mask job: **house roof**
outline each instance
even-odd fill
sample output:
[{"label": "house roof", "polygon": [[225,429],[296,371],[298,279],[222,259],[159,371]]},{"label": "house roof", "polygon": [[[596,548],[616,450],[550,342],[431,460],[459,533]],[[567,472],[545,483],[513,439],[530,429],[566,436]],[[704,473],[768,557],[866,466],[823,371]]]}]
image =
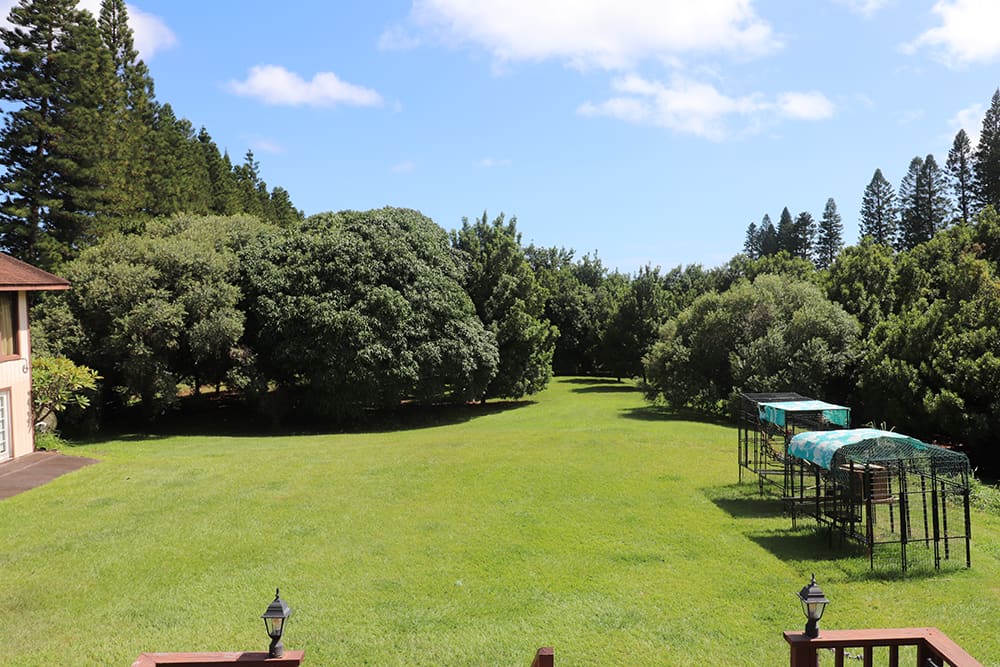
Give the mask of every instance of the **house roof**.
[{"label": "house roof", "polygon": [[63,290],[70,288],[70,283],[62,278],[14,258],[4,253],[0,253],[0,292],[8,291],[30,291]]}]

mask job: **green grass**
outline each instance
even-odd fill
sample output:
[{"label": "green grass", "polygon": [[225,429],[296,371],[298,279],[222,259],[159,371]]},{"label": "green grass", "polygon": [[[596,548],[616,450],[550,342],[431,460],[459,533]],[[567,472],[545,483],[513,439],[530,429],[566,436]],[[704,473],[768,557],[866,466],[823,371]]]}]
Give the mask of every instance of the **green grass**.
[{"label": "green grass", "polygon": [[950,566],[940,573],[871,574],[865,556],[828,548],[825,536],[809,528],[792,531],[775,501],[756,497],[753,484],[736,485],[735,430],[647,406],[632,388],[598,381],[561,379],[535,400],[468,419],[476,410],[462,410],[451,423],[402,431],[278,437],[137,437],[63,449],[104,461],[0,503],[0,599],[8,629],[0,635],[0,662],[6,665],[127,665],[142,651],[264,649],[267,643],[260,617],[278,585],[294,612],[284,644],[305,650],[308,665],[528,665],[537,646],[554,645],[559,665],[781,665],[789,659],[780,631],[804,625],[795,594],[813,573],[832,602],[822,628],[937,626],[986,664],[1000,664],[1000,517],[974,511],[973,569]]}]

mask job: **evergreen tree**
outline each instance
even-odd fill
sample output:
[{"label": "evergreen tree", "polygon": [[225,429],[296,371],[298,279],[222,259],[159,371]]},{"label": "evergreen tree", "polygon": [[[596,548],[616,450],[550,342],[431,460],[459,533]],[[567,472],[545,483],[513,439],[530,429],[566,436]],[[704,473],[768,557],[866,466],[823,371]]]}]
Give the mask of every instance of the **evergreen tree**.
[{"label": "evergreen tree", "polygon": [[925,226],[921,211],[921,204],[918,192],[918,184],[923,166],[923,159],[916,155],[911,161],[906,174],[901,182],[899,189],[899,227],[895,246],[896,250],[912,248],[925,239]]},{"label": "evergreen tree", "polygon": [[304,218],[302,211],[296,209],[292,203],[289,193],[283,188],[279,186],[273,188],[269,196],[268,207],[268,215],[267,220],[280,226],[288,226]]},{"label": "evergreen tree", "polygon": [[0,134],[0,194],[0,245],[11,254],[50,269],[73,256],[99,232],[95,215],[103,210],[106,187],[101,167],[103,141],[110,130],[105,110],[114,94],[113,71],[109,52],[102,47],[96,23],[90,13],[77,10],[75,0],[23,0],[11,9],[8,27],[0,27],[0,41],[4,46],[0,59],[0,99],[10,104]]},{"label": "evergreen tree", "polygon": [[1000,210],[1000,89],[996,89],[989,108],[984,115],[979,143],[974,154],[974,190],[978,202],[981,206],[992,205],[996,210]]},{"label": "evergreen tree", "polygon": [[952,147],[949,152],[946,164],[947,173],[950,178],[952,192],[954,197],[959,223],[968,224],[972,216],[974,175],[973,168],[973,155],[970,141],[964,129],[960,129],[956,135]]},{"label": "evergreen tree", "polygon": [[793,226],[794,233],[793,238],[793,249],[789,250],[791,255],[802,259],[811,260],[815,243],[816,229],[816,224],[814,219],[810,213],[803,211],[795,218]]},{"label": "evergreen tree", "polygon": [[826,203],[822,217],[819,224],[817,242],[815,250],[815,261],[818,268],[823,269],[829,268],[843,247],[843,224],[834,199],[830,197]]},{"label": "evergreen tree", "polygon": [[102,41],[110,53],[117,81],[115,100],[108,110],[113,117],[113,124],[105,142],[104,168],[111,190],[108,211],[112,226],[131,232],[138,228],[138,215],[150,207],[150,176],[155,155],[151,134],[155,107],[153,99],[153,83],[145,65],[140,59],[134,46],[133,33],[128,23],[128,13],[124,0],[103,0],[98,21]]},{"label": "evergreen tree", "polygon": [[898,225],[897,221],[896,196],[891,184],[884,177],[880,169],[876,169],[870,182],[865,188],[860,215],[860,226],[859,230],[861,238],[868,236],[876,243],[892,247],[895,243]]},{"label": "evergreen tree", "polygon": [[951,200],[948,196],[948,179],[945,171],[940,168],[932,154],[928,154],[924,160],[917,184],[917,194],[923,226],[924,240],[928,240],[947,226],[952,214]]},{"label": "evergreen tree", "polygon": [[238,188],[232,165],[227,154],[221,154],[218,148],[205,128],[202,127],[198,135],[198,140],[201,146],[206,167],[211,185],[211,212],[221,215],[231,215],[242,211]]},{"label": "evergreen tree", "polygon": [[744,252],[752,259],[756,259],[760,257],[761,251],[761,238],[756,223],[751,222],[747,229],[743,248]]},{"label": "evergreen tree", "polygon": [[178,213],[206,214],[211,210],[212,198],[212,186],[202,146],[194,132],[192,125],[187,119],[177,119],[169,103],[157,107],[152,137],[156,159],[151,172],[149,212],[154,216],[163,216]]},{"label": "evergreen tree", "polygon": [[793,255],[797,244],[795,224],[788,208],[784,207],[781,213],[777,229],[777,240],[778,250],[784,250]]},{"label": "evergreen tree", "polygon": [[764,214],[759,230],[760,242],[760,257],[770,256],[776,254],[779,250],[779,246],[778,233],[768,214]]},{"label": "evergreen tree", "polygon": [[123,0],[102,0],[100,15],[98,21],[102,40],[110,52],[116,75],[121,83],[127,109],[139,112],[143,118],[148,119],[154,97],[152,79],[145,64],[139,57],[134,45],[133,31],[128,23],[128,14],[126,4]]},{"label": "evergreen tree", "polygon": [[932,154],[924,158],[914,157],[910,164],[909,170],[900,187],[900,206],[901,212],[899,234],[897,240],[897,250],[907,250],[931,239],[937,231],[944,228],[950,212],[950,203],[946,194],[945,176]]},{"label": "evergreen tree", "polygon": [[242,211],[263,219],[267,218],[269,203],[266,183],[260,179],[260,163],[256,160],[252,150],[248,150],[245,156],[244,163],[235,167],[233,171],[236,181],[238,194]]}]

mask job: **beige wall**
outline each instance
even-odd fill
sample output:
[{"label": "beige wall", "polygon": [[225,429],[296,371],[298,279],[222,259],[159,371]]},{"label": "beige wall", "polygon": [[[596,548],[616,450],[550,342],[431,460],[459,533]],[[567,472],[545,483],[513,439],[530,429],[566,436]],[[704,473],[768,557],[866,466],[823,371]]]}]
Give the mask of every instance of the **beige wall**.
[{"label": "beige wall", "polygon": [[30,361],[30,343],[28,329],[27,301],[25,292],[18,292],[18,320],[19,324],[18,339],[19,357],[15,359],[0,362],[0,391],[9,390],[10,394],[12,454],[15,458],[34,451],[34,427],[30,399],[31,382]]}]

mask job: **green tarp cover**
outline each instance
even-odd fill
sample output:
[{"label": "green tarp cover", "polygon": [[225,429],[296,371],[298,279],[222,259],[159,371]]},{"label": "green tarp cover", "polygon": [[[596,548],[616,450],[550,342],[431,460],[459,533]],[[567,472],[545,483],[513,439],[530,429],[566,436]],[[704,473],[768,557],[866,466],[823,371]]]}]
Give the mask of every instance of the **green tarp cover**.
[{"label": "green tarp cover", "polygon": [[822,412],[823,416],[828,422],[845,428],[849,426],[850,418],[850,408],[832,404],[817,400],[807,400],[803,401],[794,401],[763,403],[759,404],[758,409],[760,419],[779,426],[786,426],[786,413],[803,412]]},{"label": "green tarp cover", "polygon": [[865,441],[886,438],[906,442],[916,449],[926,449],[930,446],[917,439],[898,433],[869,428],[803,432],[792,437],[788,449],[789,454],[798,458],[809,461],[826,469],[830,469],[834,454],[841,448],[845,446],[859,444]]}]

